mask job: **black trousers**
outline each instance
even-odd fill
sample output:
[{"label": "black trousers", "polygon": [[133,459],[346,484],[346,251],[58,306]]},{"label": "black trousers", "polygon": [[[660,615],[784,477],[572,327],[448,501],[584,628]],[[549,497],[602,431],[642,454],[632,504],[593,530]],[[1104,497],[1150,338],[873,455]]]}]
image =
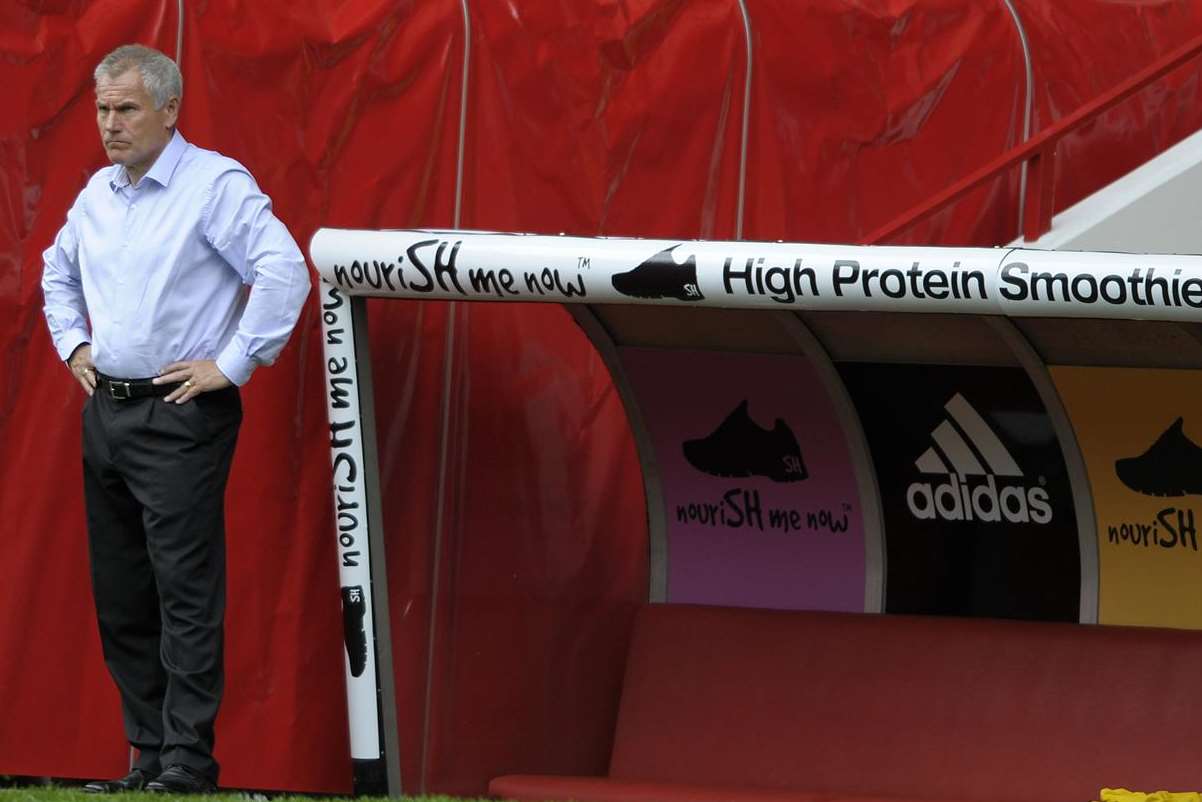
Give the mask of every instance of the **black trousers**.
[{"label": "black trousers", "polygon": [[139,751],[135,766],[155,772],[170,764],[183,763],[217,780],[219,766],[213,757],[214,725],[223,690],[223,629],[225,602],[224,494],[242,414],[238,388],[230,387],[179,405],[153,397],[117,401],[100,387],[84,406],[82,430],[85,496],[93,590],[105,662],[119,690],[127,739]]}]

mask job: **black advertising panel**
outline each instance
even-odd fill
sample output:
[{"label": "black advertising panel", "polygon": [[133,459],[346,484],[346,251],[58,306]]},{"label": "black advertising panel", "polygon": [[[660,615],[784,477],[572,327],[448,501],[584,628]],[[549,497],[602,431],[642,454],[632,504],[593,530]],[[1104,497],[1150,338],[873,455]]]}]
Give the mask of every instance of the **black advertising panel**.
[{"label": "black advertising panel", "polygon": [[880,487],[886,546],[886,612],[1078,621],[1080,585],[1078,531],[1065,464],[1049,416],[1024,371],[1014,368],[913,365],[844,364],[840,368],[864,425]]}]

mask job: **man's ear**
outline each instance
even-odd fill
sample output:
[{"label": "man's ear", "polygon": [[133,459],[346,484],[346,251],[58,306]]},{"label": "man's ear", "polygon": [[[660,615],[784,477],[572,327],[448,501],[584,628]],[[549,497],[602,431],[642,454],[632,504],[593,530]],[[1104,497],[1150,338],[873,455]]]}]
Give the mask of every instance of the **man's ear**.
[{"label": "man's ear", "polygon": [[178,97],[172,96],[168,100],[164,107],[167,117],[165,121],[165,127],[170,128],[174,128],[178,120],[180,105],[180,101]]}]

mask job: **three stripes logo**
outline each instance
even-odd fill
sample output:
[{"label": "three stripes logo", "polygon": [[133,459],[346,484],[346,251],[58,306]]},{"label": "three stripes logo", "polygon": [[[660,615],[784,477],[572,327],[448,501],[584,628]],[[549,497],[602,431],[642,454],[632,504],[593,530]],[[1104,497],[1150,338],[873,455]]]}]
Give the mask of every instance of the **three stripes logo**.
[{"label": "three stripes logo", "polygon": [[1040,486],[1027,486],[1023,473],[1009,451],[985,420],[958,392],[943,406],[949,416],[930,433],[934,444],[915,461],[915,465],[923,475],[944,477],[945,482],[917,481],[909,486],[906,493],[907,505],[912,515],[921,520],[972,521],[1046,524],[1052,520],[1052,510],[1047,490]]}]

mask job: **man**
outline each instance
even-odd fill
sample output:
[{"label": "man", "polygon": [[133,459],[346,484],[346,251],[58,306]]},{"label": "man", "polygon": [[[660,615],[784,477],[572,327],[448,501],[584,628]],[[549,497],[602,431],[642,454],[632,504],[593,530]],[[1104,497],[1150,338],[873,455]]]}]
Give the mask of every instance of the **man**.
[{"label": "man", "polygon": [[176,64],[158,51],[131,44],[109,53],[94,70],[97,120],[104,149],[113,165],[98,171],[79,194],[53,244],[44,253],[44,311],[56,349],[88,396],[83,413],[84,486],[93,590],[106,665],[119,689],[127,738],[138,753],[130,773],[122,779],[88,784],[84,790],[100,793],[142,789],[178,793],[203,793],[215,790],[219,768],[213,757],[214,723],[222,694],[225,579],[223,497],[241,417],[239,391],[257,365],[271,363],[286,343],[310,288],[303,256],[248,172],[238,162],[188,144],[176,129],[183,83]]}]

